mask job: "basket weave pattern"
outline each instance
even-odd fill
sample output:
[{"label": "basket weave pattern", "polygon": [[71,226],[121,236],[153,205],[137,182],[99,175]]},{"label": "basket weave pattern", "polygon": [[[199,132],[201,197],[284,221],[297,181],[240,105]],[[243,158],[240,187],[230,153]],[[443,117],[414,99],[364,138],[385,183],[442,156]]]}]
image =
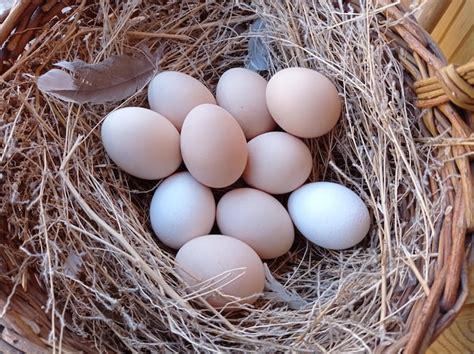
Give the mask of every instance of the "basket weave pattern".
[{"label": "basket weave pattern", "polygon": [[[409,353],[417,353],[424,349],[452,322],[467,296],[467,265],[468,243],[465,236],[474,229],[473,180],[470,162],[474,149],[472,144],[458,143],[472,141],[474,101],[474,61],[458,67],[448,65],[428,34],[402,9],[385,0],[379,0],[378,4],[386,9],[381,15],[396,22],[386,34],[388,40],[396,44],[398,58],[405,70],[405,82],[413,89],[406,94],[419,108],[423,109],[422,124],[427,138],[443,136],[453,142],[449,145],[441,145],[437,150],[438,158],[444,162],[438,172],[448,187],[446,196],[439,196],[434,176],[427,179],[434,199],[443,198],[445,213],[434,229],[435,248],[431,251],[437,255],[436,265],[431,269],[431,282],[416,285],[412,290],[423,288],[425,295],[416,300],[406,320],[406,330],[394,344],[380,346],[377,351],[397,352],[402,349]],[[6,308],[0,322],[4,326],[2,338],[11,345],[30,351],[49,349],[48,336],[52,325],[61,328],[59,323],[51,324],[51,315],[44,312],[50,294],[33,259],[20,270],[15,259],[23,242],[22,235],[15,235],[15,229],[6,213],[15,208],[10,205],[11,196],[1,195],[0,224],[0,309]],[[68,19],[61,12],[65,7],[72,6],[71,14],[87,10],[87,2],[60,1],[20,0],[12,10],[1,19],[0,32],[0,74],[5,86],[7,81],[26,65],[28,46],[41,40],[41,35]],[[66,349],[88,351],[91,347],[78,334],[63,328],[61,345]],[[52,63],[47,58],[29,70],[36,76]],[[23,216],[27,223],[29,210],[15,211]],[[72,320],[72,316],[65,313],[65,318]],[[358,2],[354,2],[354,7],[360,6]],[[21,279],[14,278],[20,273]],[[58,39],[58,46],[62,45]]]}]

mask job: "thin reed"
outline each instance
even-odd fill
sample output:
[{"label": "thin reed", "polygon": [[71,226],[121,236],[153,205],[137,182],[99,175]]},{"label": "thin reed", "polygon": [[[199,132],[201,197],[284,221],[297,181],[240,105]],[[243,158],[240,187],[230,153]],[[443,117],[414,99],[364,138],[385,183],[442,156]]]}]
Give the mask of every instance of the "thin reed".
[{"label": "thin reed", "polygon": [[[0,314],[7,330],[21,345],[52,350],[141,351],[289,351],[332,352],[421,350],[451,321],[465,293],[463,260],[466,252],[464,236],[469,225],[469,160],[473,150],[472,130],[463,120],[463,112],[448,104],[422,111],[415,107],[414,81],[425,78],[436,69],[437,62],[428,62],[432,56],[443,62],[427,35],[395,4],[384,1],[279,1],[227,2],[173,1],[161,2],[130,0],[118,2],[99,0],[73,5],[67,16],[41,30],[1,78],[0,113],[2,138],[0,188]],[[195,293],[189,293],[174,270],[174,253],[155,240],[147,218],[151,192],[159,182],[142,182],[118,170],[106,155],[100,141],[100,123],[107,113],[120,106],[147,106],[146,88],[118,105],[72,105],[42,94],[35,85],[36,78],[60,60],[100,61],[115,54],[132,54],[144,46],[154,49],[162,47],[161,70],[180,70],[204,81],[213,91],[219,76],[227,69],[248,63],[248,39],[257,35],[268,49],[269,77],[282,67],[301,66],[313,68],[333,79],[344,102],[344,114],[336,129],[324,137],[307,141],[315,157],[311,180],[339,181],[357,192],[369,207],[373,220],[369,236],[357,247],[339,252],[320,249],[299,237],[288,254],[268,263],[267,286],[263,297],[254,306],[242,305],[240,310],[224,315],[211,308]],[[250,24],[259,17],[266,27],[260,32],[249,31]],[[414,52],[417,45],[429,52],[427,57]]]}]

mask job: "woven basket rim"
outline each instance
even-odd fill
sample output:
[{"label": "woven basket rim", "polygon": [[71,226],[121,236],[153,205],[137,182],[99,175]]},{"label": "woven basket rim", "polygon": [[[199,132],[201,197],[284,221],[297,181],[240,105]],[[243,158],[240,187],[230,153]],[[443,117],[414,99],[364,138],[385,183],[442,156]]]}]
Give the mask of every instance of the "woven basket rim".
[{"label": "woven basket rim", "polygon": [[[442,224],[439,229],[439,241],[445,252],[444,258],[437,267],[433,282],[428,285],[429,294],[416,301],[410,315],[411,326],[409,332],[396,343],[384,348],[376,348],[380,351],[394,352],[403,349],[408,353],[416,353],[425,350],[453,320],[467,297],[468,290],[467,279],[467,258],[470,246],[466,238],[467,234],[474,229],[472,173],[469,162],[469,155],[474,149],[465,147],[454,147],[450,152],[453,161],[444,167],[449,175],[453,168],[458,171],[459,178],[452,178],[453,189],[450,202],[446,206],[452,211],[446,214]],[[413,87],[418,88],[438,82],[437,91],[448,80],[440,74],[448,65],[441,52],[430,36],[416,22],[412,16],[407,16],[401,5],[393,5],[387,0],[378,0],[379,5],[386,7],[384,15],[399,22],[392,27],[400,42],[400,61],[410,75],[416,74],[418,80],[413,80]],[[4,81],[15,72],[15,62],[22,59],[21,55],[30,41],[40,34],[41,30],[26,30],[30,26],[49,29],[62,18],[57,18],[65,6],[76,6],[73,1],[19,1],[12,12],[18,12],[15,16],[1,18],[0,41],[3,45],[0,55],[0,75]],[[0,309],[7,303],[12,303],[3,321],[11,331],[4,339],[27,341],[30,348],[50,348],[46,343],[49,316],[39,314],[47,301],[47,294],[44,286],[36,275],[24,280],[29,286],[24,290],[17,287],[14,298],[8,298],[13,286],[0,277]],[[453,137],[463,139],[472,137],[473,129],[466,121],[469,112],[450,103],[448,94],[418,101],[419,106],[425,109],[423,118],[425,126],[431,135],[436,136],[440,133],[436,123],[437,116],[450,123]],[[91,351],[78,336],[68,332],[69,337],[65,341],[65,348],[72,350]],[[8,238],[7,223],[0,211],[0,240]],[[25,20],[23,25],[18,20],[22,16],[33,19],[32,24]],[[14,30],[18,26],[24,26],[20,35],[15,35]],[[31,324],[26,323],[27,317],[31,320],[39,330],[32,330]],[[31,302],[31,293],[35,294],[36,300]],[[41,7],[41,16],[35,16]],[[85,0],[78,6],[85,6]],[[2,261],[0,256],[0,269],[2,269]],[[468,63],[469,69],[473,63]],[[460,97],[454,93],[453,97]],[[2,346],[0,338],[0,350]]]}]

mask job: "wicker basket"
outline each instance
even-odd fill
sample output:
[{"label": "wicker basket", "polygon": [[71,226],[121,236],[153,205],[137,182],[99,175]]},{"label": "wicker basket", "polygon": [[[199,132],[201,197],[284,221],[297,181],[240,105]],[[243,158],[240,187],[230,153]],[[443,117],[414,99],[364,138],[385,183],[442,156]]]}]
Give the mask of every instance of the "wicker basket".
[{"label": "wicker basket", "polygon": [[[388,345],[381,343],[374,350],[378,351],[420,353],[454,320],[467,295],[467,256],[470,246],[466,236],[474,229],[473,182],[470,161],[474,149],[472,143],[473,115],[468,111],[474,111],[474,61],[459,67],[448,65],[436,45],[425,31],[399,6],[392,6],[388,0],[378,0],[379,5],[386,8],[376,16],[399,21],[385,33],[405,70],[405,82],[414,89],[406,94],[423,110],[422,129],[428,137],[436,137],[441,134],[452,139],[452,146],[441,145],[438,150],[445,161],[437,176],[429,176],[427,182],[432,188],[432,198],[441,198],[435,187],[434,177],[440,177],[450,186],[448,195],[442,197],[446,213],[434,228],[434,248],[432,252],[437,255],[436,261],[430,270],[429,282],[419,282],[407,289],[403,296],[407,299],[422,287],[425,294],[417,299],[405,319],[407,325],[395,342]],[[12,221],[12,215],[22,215],[26,224],[32,211],[13,204],[12,196],[2,194],[0,204],[0,310],[6,308],[0,319],[2,338],[0,342],[0,351],[13,352],[15,347],[27,352],[49,351],[53,350],[92,351],[91,338],[85,339],[63,326],[61,330],[61,346],[48,340],[51,326],[61,326],[56,322],[51,325],[51,313],[45,313],[50,293],[44,284],[46,273],[42,273],[47,266],[36,264],[33,258],[19,269],[15,258],[25,241]],[[30,86],[18,88],[9,86],[9,80],[21,78],[32,84],[34,75],[21,76],[22,70],[38,75],[51,65],[50,58],[35,58],[34,63],[30,63],[31,57],[24,54],[28,46],[42,41],[42,34],[46,31],[61,31],[61,23],[67,22],[67,16],[61,12],[68,5],[73,9],[65,14],[71,15],[81,11],[89,11],[85,0],[80,5],[70,1],[19,0],[10,12],[1,18],[0,35],[0,70],[2,90],[28,90]],[[6,174],[15,169],[16,160],[6,159],[1,162]],[[57,46],[63,46],[62,36],[69,38],[71,33],[58,33]],[[3,117],[15,115],[4,106],[1,110]],[[42,98],[38,94],[34,103],[23,102],[24,105],[38,105]],[[73,317],[66,312],[62,318],[73,321]]]}]

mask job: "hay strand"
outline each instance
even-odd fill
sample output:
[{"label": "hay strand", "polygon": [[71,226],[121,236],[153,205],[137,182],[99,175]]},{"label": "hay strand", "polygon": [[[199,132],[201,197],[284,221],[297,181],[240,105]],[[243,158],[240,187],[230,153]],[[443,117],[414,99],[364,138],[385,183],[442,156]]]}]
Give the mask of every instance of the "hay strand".
[{"label": "hay strand", "polygon": [[[375,347],[420,351],[439,330],[436,320],[453,307],[466,288],[461,280],[466,248],[463,241],[467,225],[461,222],[469,212],[469,159],[474,148],[470,129],[453,107],[446,103],[425,113],[417,110],[411,84],[444,64],[430,48],[429,38],[396,7],[388,2],[278,1],[230,2],[168,2],[159,6],[151,1],[128,0],[114,6],[110,1],[82,2],[69,16],[37,34],[2,77],[0,117],[4,144],[1,153],[0,250],[0,284],[7,284],[0,300],[11,297],[10,305],[0,302],[9,317],[29,323],[25,312],[15,312],[20,296],[29,301],[38,297],[29,313],[42,313],[42,321],[51,323],[46,336],[43,332],[39,344],[54,351],[92,347],[98,351],[276,351],[327,352],[372,351]],[[315,156],[311,179],[341,182],[358,193],[370,208],[373,220],[370,234],[359,247],[339,252],[320,249],[298,237],[289,254],[267,263],[270,274],[264,295],[254,306],[242,305],[225,315],[211,308],[199,294],[185,286],[175,271],[174,253],[154,239],[147,218],[151,192],[159,182],[139,181],[119,171],[106,155],[100,143],[99,128],[103,117],[117,105],[74,105],[40,94],[34,79],[58,61],[80,59],[92,64],[116,54],[131,53],[143,44],[152,49],[165,45],[160,65],[163,70],[177,70],[193,75],[214,89],[220,74],[232,67],[246,65],[248,39],[259,35],[269,51],[267,76],[287,66],[311,67],[330,77],[337,86],[344,104],[344,114],[337,128],[325,137],[306,141]],[[16,6],[2,26],[2,43],[18,19]],[[144,89],[119,106],[148,106]],[[257,33],[248,32],[252,22],[259,17],[266,27]],[[50,0],[39,9],[48,12],[56,6]]]}]

